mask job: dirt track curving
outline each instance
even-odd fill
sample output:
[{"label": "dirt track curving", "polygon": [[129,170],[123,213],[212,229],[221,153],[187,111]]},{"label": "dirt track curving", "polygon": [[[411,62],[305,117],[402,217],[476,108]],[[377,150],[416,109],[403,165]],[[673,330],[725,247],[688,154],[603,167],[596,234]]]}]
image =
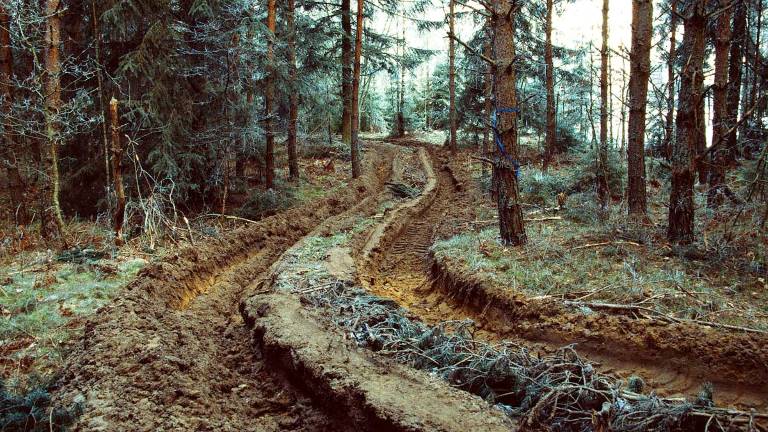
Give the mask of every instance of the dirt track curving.
[{"label": "dirt track curving", "polygon": [[85,409],[76,430],[195,430],[206,431],[285,430],[347,430],[342,416],[321,410],[283,377],[268,367],[255,349],[237,308],[246,287],[264,273],[285,250],[325,220],[364,203],[367,198],[383,188],[391,170],[393,151],[383,146],[368,154],[366,175],[341,193],[267,219],[210,244],[184,249],[174,256],[148,268],[114,303],[104,308],[88,323],[81,343],[70,357],[57,398],[61,403],[82,402]]},{"label": "dirt track curving", "polygon": [[[310,233],[324,235],[347,230],[358,217],[382,220],[354,238],[350,252],[363,286],[378,296],[392,299],[427,322],[472,318],[479,323],[482,337],[513,339],[542,350],[584,340],[585,335],[552,331],[579,319],[555,308],[524,317],[514,307],[517,301],[502,302],[438,263],[430,262],[429,249],[436,239],[460,232],[465,223],[474,219],[475,200],[481,199],[464,165],[440,151],[430,151],[426,184],[421,196],[380,215],[375,213],[393,196],[384,189],[387,181],[401,182],[408,171],[402,150],[385,143],[368,152],[366,175],[341,193],[267,219],[207,245],[181,250],[177,255],[148,268],[114,303],[100,311],[88,324],[82,341],[70,359],[57,398],[60,403],[84,402],[85,412],[78,422],[77,430],[197,430],[201,431],[290,430],[361,430],[378,423],[405,430],[424,430],[425,425],[450,425],[439,430],[460,430],[462,421],[423,411],[415,416],[402,414],[419,395],[402,398],[342,375],[356,364],[369,379],[378,369],[383,375],[382,386],[397,386],[394,375],[407,376],[408,388],[424,388],[422,378],[343,347],[345,338],[329,335],[332,330],[305,320],[299,300],[263,292],[264,298],[242,308],[250,326],[256,326],[256,344],[237,307],[244,298],[260,291],[285,252]],[[641,372],[653,386],[670,393],[692,393],[701,376],[681,373],[679,363],[628,360],[625,355],[585,344],[588,355],[619,376]],[[720,391],[720,403],[759,406],[765,394],[744,384]],[[593,339],[620,345],[621,332],[588,325]],[[314,340],[317,350],[297,351],[292,344],[308,346],[302,328],[321,332]],[[336,358],[318,348],[325,339],[346,352]],[[470,400],[435,386],[435,394],[445,394],[459,406]],[[681,354],[661,341],[654,346],[658,356]],[[335,382],[337,399],[323,400],[328,382]],[[536,326],[546,326],[559,337],[552,340]],[[726,350],[718,352],[724,363],[734,361]],[[295,318],[298,328],[283,328]],[[380,401],[390,407],[372,406],[370,401]],[[470,403],[475,416],[483,410]],[[766,366],[743,364],[746,369]],[[271,315],[263,306],[275,309]]]},{"label": "dirt track curving", "polygon": [[459,273],[460,266],[448,259],[438,262],[427,250],[437,237],[458,233],[462,224],[472,220],[472,203],[480,194],[473,189],[469,174],[459,163],[446,164],[444,160],[439,171],[439,182],[434,203],[400,228],[399,232],[381,252],[364,279],[368,289],[380,296],[394,299],[413,313],[432,323],[470,318],[479,323],[479,337],[495,340],[512,340],[538,350],[551,352],[564,345],[577,344],[577,350],[601,366],[601,371],[625,378],[632,375],[641,375],[651,387],[665,396],[695,396],[706,381],[715,383],[715,401],[725,406],[768,410],[768,347],[765,336],[717,330],[690,324],[675,324],[596,313],[589,315],[571,311],[555,300],[545,302],[533,301],[504,287],[493,286],[471,276]]}]

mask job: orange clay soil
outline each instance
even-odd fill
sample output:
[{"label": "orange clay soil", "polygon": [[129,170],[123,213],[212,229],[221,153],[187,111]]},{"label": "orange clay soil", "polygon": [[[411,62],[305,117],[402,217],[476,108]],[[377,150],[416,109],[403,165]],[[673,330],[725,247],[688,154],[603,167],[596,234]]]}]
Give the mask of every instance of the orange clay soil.
[{"label": "orange clay soil", "polygon": [[671,323],[596,312],[587,315],[568,308],[556,300],[533,300],[506,287],[492,286],[469,275],[460,274],[460,265],[449,260],[438,262],[427,251],[436,238],[456,235],[467,222],[473,220],[473,203],[481,199],[461,156],[452,161],[433,152],[438,183],[432,195],[406,219],[400,219],[385,235],[385,240],[361,268],[363,285],[376,295],[390,298],[429,323],[470,318],[476,321],[480,329],[477,336],[491,340],[510,340],[540,351],[550,352],[563,345],[576,344],[576,350],[599,365],[602,372],[622,377],[640,374],[652,389],[665,396],[694,396],[706,380],[715,383],[715,401],[722,406],[768,410],[768,336],[716,329],[685,323]]}]

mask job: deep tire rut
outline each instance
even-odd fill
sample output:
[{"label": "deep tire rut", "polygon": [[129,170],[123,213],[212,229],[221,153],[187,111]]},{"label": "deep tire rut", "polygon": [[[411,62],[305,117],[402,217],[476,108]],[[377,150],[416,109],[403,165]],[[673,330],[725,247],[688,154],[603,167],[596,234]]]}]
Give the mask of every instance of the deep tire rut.
[{"label": "deep tire rut", "polygon": [[394,151],[390,148],[378,148],[369,154],[365,176],[337,194],[299,208],[282,213],[207,244],[185,248],[175,255],[151,265],[110,304],[88,321],[83,338],[70,357],[55,400],[61,404],[82,403],[84,410],[75,430],[188,431],[276,431],[280,430],[327,431],[349,431],[342,414],[325,411],[277,371],[270,367],[256,348],[237,308],[249,286],[261,278],[282,253],[325,221],[335,218],[367,201],[367,197],[378,195],[390,177]]}]

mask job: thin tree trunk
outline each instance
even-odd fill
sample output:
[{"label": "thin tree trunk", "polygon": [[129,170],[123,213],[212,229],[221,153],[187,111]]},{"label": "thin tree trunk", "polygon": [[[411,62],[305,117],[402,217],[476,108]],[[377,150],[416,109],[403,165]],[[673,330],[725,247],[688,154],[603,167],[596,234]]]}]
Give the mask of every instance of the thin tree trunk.
[{"label": "thin tree trunk", "polygon": [[667,160],[671,160],[672,150],[672,143],[674,135],[675,89],[675,64],[677,56],[677,49],[676,32],[678,19],[677,16],[677,0],[671,0],[670,21],[670,42],[668,63],[667,104],[665,135],[663,148],[664,156]]},{"label": "thin tree trunk", "polygon": [[61,127],[58,116],[61,105],[61,91],[60,76],[61,72],[60,53],[61,36],[60,31],[60,0],[45,0],[47,22],[45,36],[46,49],[45,64],[45,112],[47,147],[47,151],[44,151],[43,162],[47,179],[41,177],[44,184],[40,191],[44,194],[44,211],[41,222],[41,232],[44,238],[59,238],[64,239],[64,223],[59,199],[61,186],[60,182],[58,154],[61,138]]},{"label": "thin tree trunk", "polygon": [[124,245],[123,230],[126,202],[122,174],[122,162],[124,150],[121,143],[119,118],[118,109],[118,101],[112,97],[110,103],[111,136],[112,144],[111,148],[112,156],[112,177],[114,181],[114,186],[116,201],[116,205],[113,217],[113,223],[116,247]]},{"label": "thin tree trunk", "polygon": [[693,189],[698,140],[697,105],[701,103],[703,89],[700,78],[703,73],[703,62],[705,54],[705,37],[706,23],[705,12],[706,0],[694,0],[685,8],[684,33],[682,53],[688,60],[682,69],[676,123],[676,137],[673,148],[671,192],[670,196],[667,238],[672,242],[688,244],[694,241],[694,200]]},{"label": "thin tree trunk", "polygon": [[650,74],[650,55],[653,26],[653,5],[652,0],[633,0],[632,46],[630,70],[630,82],[629,86],[630,98],[627,157],[628,157],[628,211],[630,215],[645,215],[647,206],[645,158],[644,154],[645,144],[646,111],[648,87],[648,82]]},{"label": "thin tree trunk", "polygon": [[6,121],[3,125],[5,132],[2,138],[2,150],[0,150],[0,158],[4,158],[8,176],[11,208],[14,222],[19,225],[26,225],[29,221],[27,209],[27,189],[20,168],[22,161],[21,147],[17,143],[17,138],[13,134],[10,119],[13,109],[14,91],[12,82],[13,72],[13,55],[11,47],[11,39],[9,30],[11,24],[10,17],[3,4],[0,4],[0,98],[3,102],[0,108],[0,113]]},{"label": "thin tree trunk", "polygon": [[598,152],[597,163],[596,184],[599,202],[603,214],[608,208],[610,190],[608,186],[607,174],[608,152],[608,48],[608,24],[609,0],[603,0],[602,17],[602,36],[601,59],[601,72],[600,85],[601,95],[600,118],[600,140]]},{"label": "thin tree trunk", "polygon": [[296,62],[296,39],[295,16],[295,4],[294,0],[287,0],[287,14],[286,18],[288,27],[287,38],[290,88],[289,103],[289,118],[287,148],[289,163],[289,179],[296,182],[299,178],[299,170],[297,148],[297,127],[298,121],[299,99],[298,73]]},{"label": "thin tree trunk", "polygon": [[554,74],[553,51],[552,42],[553,0],[546,0],[546,20],[545,55],[546,79],[545,77],[546,95],[546,135],[545,148],[543,162],[543,169],[547,170],[550,164],[555,151],[556,135],[555,113]]},{"label": "thin tree trunk", "polygon": [[725,129],[731,131],[727,135],[726,156],[728,164],[733,164],[740,154],[737,137],[737,130],[736,125],[738,120],[741,95],[742,79],[742,62],[744,54],[744,47],[746,31],[747,11],[745,2],[737,2],[733,8],[733,17],[732,36],[730,46],[728,73],[728,81]]},{"label": "thin tree trunk", "polygon": [[[715,68],[713,114],[713,134],[712,141],[713,145],[727,139],[726,133],[728,129],[728,111],[727,107],[728,91],[728,81],[729,51],[731,40],[731,19],[732,13],[730,8],[726,8],[717,19],[716,31],[714,36],[715,56]],[[725,180],[728,149],[722,146],[712,154],[712,161],[709,172],[708,207],[715,208],[722,204],[721,188]],[[728,0],[719,0],[719,6],[724,8],[729,4]]]},{"label": "thin tree trunk", "polygon": [[495,53],[494,86],[499,135],[507,154],[499,152],[495,158],[494,175],[501,238],[504,243],[515,246],[524,245],[527,241],[519,195],[517,176],[519,168],[518,153],[517,106],[515,56],[515,22],[518,5],[517,0],[512,1],[494,2],[493,20]]},{"label": "thin tree trunk", "polygon": [[455,21],[455,0],[449,0],[449,126],[450,128],[449,147],[452,153],[456,153],[457,149],[457,126],[456,121],[455,90],[455,43],[454,39]]},{"label": "thin tree trunk", "polygon": [[359,94],[361,67],[362,42],[364,27],[363,28],[364,13],[364,0],[357,0],[357,21],[355,41],[354,61],[354,65],[352,87],[352,99],[351,122],[352,129],[351,133],[352,139],[351,149],[352,169],[352,174],[353,178],[358,178],[361,174],[359,135]]},{"label": "thin tree trunk", "polygon": [[[490,128],[490,124],[492,116],[493,106],[493,75],[494,73],[492,65],[488,63],[486,73],[484,95],[484,113],[485,117],[484,130],[484,136],[482,152],[482,157],[488,157],[490,149],[493,148],[492,135]],[[486,25],[489,30],[487,36],[488,39],[484,49],[484,54],[489,59],[493,57],[492,37],[490,33],[491,23],[491,18],[486,18]],[[488,169],[486,164],[482,164],[482,178],[485,179],[488,175]]]},{"label": "thin tree trunk", "polygon": [[[109,195],[110,182],[111,178],[110,167],[108,134],[107,129],[107,122],[105,112],[103,76],[101,61],[101,34],[99,24],[99,18],[96,7],[96,0],[91,0],[91,8],[93,25],[95,53],[97,68],[96,72],[98,93],[99,109],[102,126],[102,134],[105,169],[105,182],[107,194]],[[106,202],[111,203],[109,196]]]},{"label": "thin tree trunk", "polygon": [[397,137],[405,137],[404,97],[405,91],[405,74],[406,70],[405,65],[405,15],[403,14],[401,18],[401,39],[399,43],[400,51],[400,67],[398,97],[397,129]]},{"label": "thin tree trunk", "polygon": [[269,31],[269,38],[267,44],[267,75],[265,89],[265,117],[266,153],[265,158],[266,172],[265,176],[266,184],[266,189],[270,189],[274,187],[275,170],[274,151],[275,139],[274,122],[273,118],[274,114],[275,83],[276,77],[276,71],[274,53],[276,26],[276,0],[268,0],[268,4],[267,27]]},{"label": "thin tree trunk", "polygon": [[352,35],[351,12],[351,0],[341,0],[341,7],[342,35],[342,54],[341,58],[342,64],[342,86],[341,90],[342,100],[342,119],[341,123],[342,141],[347,144],[351,144],[351,114],[353,98],[352,93]]}]

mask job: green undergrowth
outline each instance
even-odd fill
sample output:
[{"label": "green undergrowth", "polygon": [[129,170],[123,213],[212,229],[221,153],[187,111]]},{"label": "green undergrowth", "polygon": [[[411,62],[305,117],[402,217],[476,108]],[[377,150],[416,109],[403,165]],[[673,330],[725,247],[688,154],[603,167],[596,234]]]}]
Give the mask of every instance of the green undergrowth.
[{"label": "green undergrowth", "polygon": [[[549,171],[542,171],[538,167],[524,166],[520,173],[520,190],[529,244],[521,248],[504,247],[499,242],[495,207],[488,197],[477,211],[481,223],[452,238],[438,243],[433,247],[437,258],[449,261],[457,271],[474,274],[497,285],[532,297],[551,296],[586,302],[606,302],[620,304],[639,304],[676,317],[744,326],[768,330],[768,234],[760,227],[765,211],[764,197],[754,194],[755,201],[738,205],[728,200],[717,210],[708,209],[706,188],[697,184],[695,191],[695,243],[689,246],[672,245],[666,240],[667,213],[669,197],[669,168],[664,161],[648,158],[648,221],[640,224],[628,219],[623,193],[626,174],[616,159],[609,160],[609,177],[613,198],[606,212],[600,210],[594,186],[594,166],[591,153],[563,154]],[[736,194],[746,198],[755,167],[746,166],[729,173],[728,183]],[[487,188],[488,179],[482,179],[478,165],[474,172],[476,181]],[[567,199],[563,208],[558,208],[558,196],[561,192]]]},{"label": "green undergrowth", "polygon": [[18,263],[0,267],[0,353],[2,377],[23,380],[27,374],[36,373],[46,376],[54,372],[65,354],[67,342],[78,332],[83,317],[92,313],[111,299],[118,289],[134,278],[138,271],[146,265],[146,260],[134,258],[114,259],[75,259],[62,253],[58,258],[68,260],[62,263],[55,256],[45,260],[44,264],[32,265],[23,272]]}]

